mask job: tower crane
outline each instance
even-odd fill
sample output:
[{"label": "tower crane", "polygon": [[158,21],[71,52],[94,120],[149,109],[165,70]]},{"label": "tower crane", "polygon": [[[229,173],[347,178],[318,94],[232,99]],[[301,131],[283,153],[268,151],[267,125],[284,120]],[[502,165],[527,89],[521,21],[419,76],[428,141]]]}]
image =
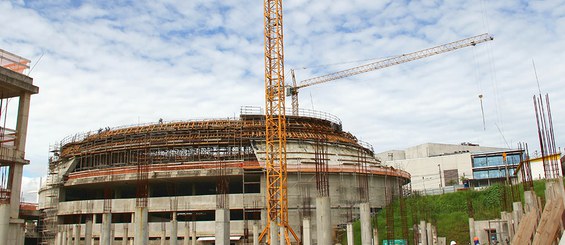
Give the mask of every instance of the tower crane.
[{"label": "tower crane", "polygon": [[265,235],[267,235],[267,244],[276,244],[283,239],[285,244],[290,244],[289,232],[293,235],[296,241],[300,244],[300,239],[289,226],[288,219],[287,178],[286,144],[285,88],[284,81],[284,60],[283,37],[283,19],[282,0],[264,0],[264,9],[265,75],[264,79],[265,85],[265,116],[266,134],[265,142],[266,146],[265,150],[266,180],[267,225],[260,235],[259,240],[262,240]]},{"label": "tower crane", "polygon": [[291,70],[292,82],[293,82],[292,86],[287,86],[288,91],[286,95],[292,97],[292,116],[298,116],[299,103],[298,102],[298,90],[307,87],[339,79],[356,75],[363,73],[401,64],[452,51],[462,48],[476,45],[485,42],[493,40],[493,37],[487,33],[475,36],[449,43],[422,50],[393,57],[363,65],[332,73],[312,78],[307,79],[297,83],[295,77],[294,70]]}]

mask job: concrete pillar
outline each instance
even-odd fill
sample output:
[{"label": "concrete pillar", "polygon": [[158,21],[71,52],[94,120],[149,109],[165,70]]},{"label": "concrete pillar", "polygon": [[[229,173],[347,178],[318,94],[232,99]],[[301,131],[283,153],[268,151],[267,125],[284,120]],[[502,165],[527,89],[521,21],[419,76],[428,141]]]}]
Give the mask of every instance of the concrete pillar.
[{"label": "concrete pillar", "polygon": [[354,245],[354,237],[353,224],[350,222],[348,222],[346,226],[347,238],[347,245]]},{"label": "concrete pillar", "polygon": [[302,245],[310,245],[312,244],[311,235],[311,224],[310,219],[309,217],[305,217],[304,219],[303,217],[303,223],[302,240]]},{"label": "concrete pillar", "polygon": [[475,225],[474,218],[469,218],[469,232],[470,238],[469,236],[470,242],[470,244],[473,244],[474,241],[473,240],[476,235],[475,229]]},{"label": "concrete pillar", "polygon": [[259,232],[258,221],[254,221],[253,224],[253,245],[259,245]]},{"label": "concrete pillar", "polygon": [[62,245],[62,232],[60,231],[58,231],[55,238],[55,245]]},{"label": "concrete pillar", "polygon": [[11,208],[9,203],[4,203],[0,204],[0,241],[8,241],[10,222],[10,212]]},{"label": "concrete pillar", "polygon": [[85,245],[91,245],[92,243],[92,233],[93,223],[92,219],[87,219],[85,223]]},{"label": "concrete pillar", "polygon": [[316,197],[316,226],[317,244],[331,244],[332,235],[331,216],[330,209],[331,211],[330,202],[330,198],[327,196],[320,197]]},{"label": "concrete pillar", "polygon": [[229,208],[217,208],[215,212],[215,244],[222,245],[229,245],[230,241],[229,239],[230,235],[230,228],[229,224],[230,220],[230,212]]},{"label": "concrete pillar", "polygon": [[173,211],[171,223],[170,241],[170,245],[178,245],[178,228],[177,213]]},{"label": "concrete pillar", "polygon": [[196,245],[197,244],[196,227],[196,222],[192,222],[191,225],[192,223],[191,233],[192,241],[192,245]]},{"label": "concrete pillar", "polygon": [[134,241],[135,245],[144,245],[148,244],[149,239],[148,238],[148,208],[146,207],[136,207],[135,212],[135,220]]},{"label": "concrete pillar", "polygon": [[73,232],[72,226],[70,226],[66,229],[68,229],[67,234],[67,240],[66,244],[69,245],[73,244],[72,243],[72,234],[73,236],[72,230]]},{"label": "concrete pillar", "polygon": [[521,202],[514,202],[513,205],[513,212],[512,212],[514,223],[514,227],[517,229],[523,215],[523,211],[522,204]]},{"label": "concrete pillar", "polygon": [[165,224],[167,223],[162,223],[161,230],[160,244],[162,245],[166,245],[166,226]]},{"label": "concrete pillar", "polygon": [[279,238],[278,234],[279,232],[279,228],[276,223],[277,222],[271,221],[270,228],[269,226],[270,232],[270,241],[271,239],[270,245],[278,245],[279,243]]},{"label": "concrete pillar", "polygon": [[421,219],[419,227],[420,237],[420,241],[421,245],[428,245],[427,234],[427,230],[426,223],[423,219],[422,221]]},{"label": "concrete pillar", "polygon": [[437,235],[437,231],[436,227],[432,225],[431,227],[432,235],[432,245],[437,245],[438,243]]},{"label": "concrete pillar", "polygon": [[368,202],[364,202],[359,204],[360,212],[361,235],[361,244],[364,245],[371,245],[372,241],[372,227],[370,217],[370,207]]},{"label": "concrete pillar", "polygon": [[281,226],[280,228],[279,226],[279,244],[283,245],[287,244],[285,238],[285,228]]},{"label": "concrete pillar", "polygon": [[538,207],[537,202],[538,204],[537,198],[534,191],[524,191],[525,208],[526,212],[530,212],[533,211],[537,212],[538,211]]},{"label": "concrete pillar", "polygon": [[430,222],[426,223],[426,230],[427,244],[429,245],[433,245],[432,227],[432,226]]},{"label": "concrete pillar", "polygon": [[61,244],[63,245],[67,245],[67,229],[68,228],[64,227],[61,233]]},{"label": "concrete pillar", "polygon": [[[30,102],[31,94],[25,93],[20,95],[19,100],[18,113],[16,125],[16,139],[15,143],[16,150],[21,152],[25,152],[25,148],[26,142],[29,113]],[[19,212],[20,200],[21,186],[23,170],[23,164],[16,163],[11,165],[9,169],[9,175],[8,186],[11,192],[10,199],[10,207],[11,205],[10,217],[15,219],[19,219]]]},{"label": "concrete pillar", "polygon": [[128,224],[126,224],[128,223],[124,224],[123,229],[122,241],[122,245],[127,245],[128,243],[129,234],[128,233]]},{"label": "concrete pillar", "polygon": [[379,245],[379,239],[378,230],[375,226],[375,228],[373,228],[373,245]]},{"label": "concrete pillar", "polygon": [[112,241],[111,226],[112,214],[108,212],[102,214],[102,219],[101,234],[100,245],[112,245]]},{"label": "concrete pillar", "polygon": [[186,222],[185,225],[185,233],[183,243],[183,245],[189,245],[190,237],[190,227],[189,222]]},{"label": "concrete pillar", "polygon": [[80,245],[80,225],[78,224],[76,224],[74,228],[74,245]]}]

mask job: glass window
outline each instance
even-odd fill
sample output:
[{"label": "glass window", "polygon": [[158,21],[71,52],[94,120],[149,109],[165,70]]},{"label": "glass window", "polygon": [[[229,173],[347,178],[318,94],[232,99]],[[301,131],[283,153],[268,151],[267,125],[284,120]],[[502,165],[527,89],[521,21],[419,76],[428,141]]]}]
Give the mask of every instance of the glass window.
[{"label": "glass window", "polygon": [[473,167],[483,167],[487,166],[487,164],[486,157],[476,157],[474,158],[473,159]]},{"label": "glass window", "polygon": [[503,165],[503,161],[502,156],[491,156],[487,158],[487,165],[490,166],[498,166]]},{"label": "glass window", "polygon": [[475,171],[474,173],[473,171],[473,175],[474,179],[484,179],[489,178],[488,171]]},{"label": "glass window", "polygon": [[495,178],[504,177],[502,176],[501,175],[501,171],[499,170],[489,170],[488,173],[488,177],[491,178]]},{"label": "glass window", "polygon": [[507,158],[507,163],[510,165],[516,165],[520,163],[520,155],[516,154],[512,155],[508,155]]}]

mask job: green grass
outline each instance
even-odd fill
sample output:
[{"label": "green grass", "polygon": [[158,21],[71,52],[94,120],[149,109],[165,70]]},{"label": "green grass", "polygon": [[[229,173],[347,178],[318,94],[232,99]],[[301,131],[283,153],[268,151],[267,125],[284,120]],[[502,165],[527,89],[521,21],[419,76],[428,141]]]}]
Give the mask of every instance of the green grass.
[{"label": "green grass", "polygon": [[[408,242],[412,245],[413,235],[412,225],[422,219],[432,223],[437,227],[438,237],[447,237],[447,241],[455,240],[459,244],[467,244],[469,241],[468,222],[469,215],[468,208],[469,202],[472,203],[475,220],[481,220],[494,219],[500,217],[500,211],[510,211],[512,207],[512,200],[523,200],[523,190],[521,185],[513,190],[515,194],[512,198],[510,187],[497,184],[481,191],[469,190],[441,195],[429,196],[413,196],[405,199],[407,213],[406,217],[409,230],[409,235]],[[373,218],[373,226],[377,225],[380,241],[387,238],[386,221],[386,209],[381,209]],[[392,203],[394,210],[394,229],[395,239],[402,239],[402,235],[401,220],[398,199]],[[534,181],[534,190],[539,197],[544,200],[545,181]],[[360,227],[360,221],[354,222],[354,244],[361,244]],[[504,198],[505,194],[507,202],[505,207]],[[345,237],[342,244],[346,244],[346,239]]]}]

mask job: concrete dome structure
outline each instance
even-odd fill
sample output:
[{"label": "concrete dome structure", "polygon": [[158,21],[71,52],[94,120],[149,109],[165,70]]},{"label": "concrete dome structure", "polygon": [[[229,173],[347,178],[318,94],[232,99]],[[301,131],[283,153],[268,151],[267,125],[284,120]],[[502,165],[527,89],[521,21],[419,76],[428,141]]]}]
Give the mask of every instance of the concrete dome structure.
[{"label": "concrete dome structure", "polygon": [[[227,222],[231,243],[244,244],[253,240],[253,229],[257,234],[265,225],[265,165],[264,118],[259,108],[244,107],[239,118],[214,119],[168,122],[102,129],[65,138],[53,151],[49,164],[50,173],[46,183],[40,190],[40,209],[44,212],[43,231],[46,243],[58,243],[65,239],[77,237],[83,245],[89,239],[97,240],[104,239],[107,231],[113,243],[122,244],[123,240],[134,238],[136,208],[140,199],[140,180],[148,184],[146,201],[148,212],[147,230],[150,244],[159,244],[161,239],[181,243],[193,239],[204,244],[213,241],[218,228],[218,203],[223,202],[229,211]],[[357,210],[361,180],[366,179],[368,200],[371,210],[380,209],[386,204],[385,189],[390,193],[398,192],[400,186],[407,183],[410,178],[409,173],[380,165],[370,145],[360,142],[351,134],[342,130],[341,120],[332,115],[314,111],[301,111],[300,116],[287,116],[287,131],[288,197],[290,226],[302,237],[302,218],[312,216],[312,227],[316,227],[314,200],[317,194],[316,168],[326,163],[331,212],[331,227],[335,232],[360,214]],[[219,193],[218,184],[225,180],[225,194]],[[147,171],[144,177],[140,176],[141,167]],[[333,239],[340,239],[334,232]],[[316,237],[314,228],[311,237]]]}]

